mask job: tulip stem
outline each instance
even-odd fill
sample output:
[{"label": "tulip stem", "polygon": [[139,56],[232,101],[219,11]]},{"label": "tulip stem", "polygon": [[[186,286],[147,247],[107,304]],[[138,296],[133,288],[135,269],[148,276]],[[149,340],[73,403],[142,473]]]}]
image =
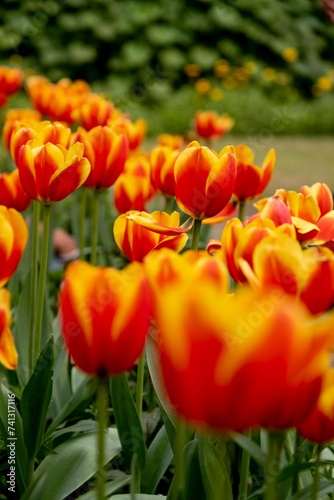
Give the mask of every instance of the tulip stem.
[{"label": "tulip stem", "polygon": [[165,196],[165,212],[169,214],[171,214],[173,203],[173,197],[169,196]]},{"label": "tulip stem", "polygon": [[34,355],[34,364],[36,364],[40,352],[41,344],[43,315],[43,313],[47,269],[48,263],[48,251],[49,241],[50,223],[51,205],[44,205],[43,216],[43,232],[42,241],[41,258],[39,279],[38,283],[37,298],[35,332]]},{"label": "tulip stem", "polygon": [[105,432],[107,428],[107,412],[109,392],[108,391],[108,378],[103,379],[99,379],[97,389],[97,400],[96,404],[97,410],[98,432],[97,455],[97,463],[98,467],[97,478],[97,500],[105,500],[105,484],[106,480],[105,457]]},{"label": "tulip stem", "polygon": [[[301,458],[301,445],[302,439],[298,433],[296,431],[295,436],[295,441],[294,460],[294,464],[297,464],[302,461]],[[300,476],[297,471],[296,472],[293,477],[292,484],[292,493],[295,494],[301,489],[302,485]]]},{"label": "tulip stem", "polygon": [[32,233],[31,256],[31,277],[30,300],[30,338],[29,365],[29,371],[30,375],[33,372],[35,355],[34,354],[35,349],[34,346],[35,338],[34,331],[35,315],[36,303],[36,299],[38,280],[38,263],[39,231],[40,207],[40,203],[34,200],[33,205]]},{"label": "tulip stem", "polygon": [[[243,448],[242,455],[241,470],[239,486],[239,494],[238,498],[241,500],[245,500],[247,498],[248,490],[248,480],[249,472],[250,460],[250,456],[249,452],[244,449]],[[251,438],[251,432],[246,433],[246,435],[250,440]]]},{"label": "tulip stem", "polygon": [[316,445],[315,451],[316,453],[315,463],[315,467],[313,479],[312,493],[311,500],[317,500],[318,496],[318,495],[320,476],[319,472],[321,451],[321,445]]},{"label": "tulip stem", "polygon": [[80,260],[84,260],[85,237],[85,219],[86,215],[87,199],[87,189],[83,187],[81,191],[81,200],[80,211],[79,232],[79,240]]},{"label": "tulip stem", "polygon": [[265,470],[265,474],[266,486],[264,500],[278,500],[278,488],[277,479],[279,471],[280,462],[280,458],[283,440],[281,432],[273,431],[268,431],[268,447],[267,460]]},{"label": "tulip stem", "polygon": [[98,238],[98,229],[99,207],[99,197],[101,190],[97,189],[93,191],[92,214],[92,229],[91,252],[91,264],[96,265],[97,252]]},{"label": "tulip stem", "polygon": [[244,201],[240,201],[239,204],[239,211],[238,216],[241,222],[243,222],[245,214],[245,210],[246,204]]},{"label": "tulip stem", "polygon": [[186,428],[185,423],[181,420],[179,420],[176,427],[175,444],[174,448],[175,460],[175,491],[176,492],[175,499],[181,499],[183,495],[185,469],[184,456],[184,444],[185,432]]},{"label": "tulip stem", "polygon": [[193,230],[192,249],[194,250],[198,250],[200,235],[202,220],[198,219],[195,219],[194,222]]},{"label": "tulip stem", "polygon": [[145,350],[140,357],[138,361],[137,370],[137,374],[136,395],[136,407],[139,418],[141,421],[142,414],[143,392],[144,385],[145,363]]}]

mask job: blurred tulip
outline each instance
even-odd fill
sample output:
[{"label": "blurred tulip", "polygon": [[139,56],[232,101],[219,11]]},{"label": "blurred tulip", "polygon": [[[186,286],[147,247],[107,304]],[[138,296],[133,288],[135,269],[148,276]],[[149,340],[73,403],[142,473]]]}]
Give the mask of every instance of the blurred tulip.
[{"label": "blurred tulip", "polygon": [[139,264],[132,264],[122,271],[111,268],[97,268],[85,262],[76,262],[70,264],[67,269],[61,286],[60,297],[60,312],[63,335],[70,355],[77,366],[86,373],[95,375],[101,378],[131,369],[143,350],[149,323],[150,312],[147,283],[142,268]]},{"label": "blurred tulip", "polygon": [[154,196],[155,191],[151,183],[150,172],[150,164],[148,158],[142,154],[138,154],[133,156],[132,156],[126,161],[124,171],[117,180],[114,186],[114,200],[116,208],[120,214],[133,210],[146,211],[146,203]]},{"label": "blurred tulip", "polygon": [[316,200],[318,206],[320,210],[320,215],[322,216],[333,210],[333,196],[331,191],[327,184],[317,182],[311,186],[305,185],[301,187],[300,191],[303,195],[307,196],[309,194],[313,196]]},{"label": "blurred tulip", "polygon": [[114,236],[117,245],[129,260],[142,262],[145,257],[154,250],[165,248],[169,248],[178,252],[184,247],[189,237],[184,233],[191,229],[191,224],[186,224],[179,227],[180,215],[178,212],[174,212],[170,215],[165,212],[156,211],[151,214],[144,212],[130,211],[121,215],[115,220],[114,227]]},{"label": "blurred tulip", "polygon": [[132,122],[130,118],[126,115],[119,115],[115,118],[111,117],[112,118],[108,121],[108,125],[113,128],[114,131],[119,134],[123,134],[127,137],[130,151],[135,151],[141,144],[145,138],[146,130],[146,124],[145,120],[141,119],[137,120],[136,122]]},{"label": "blurred tulip", "polygon": [[84,184],[84,186],[96,189],[108,188],[112,186],[123,171],[128,154],[128,146],[126,136],[117,134],[109,127],[96,126],[88,132],[81,128],[72,136],[72,142],[80,141],[84,146],[84,156],[90,161],[91,167],[91,171],[87,179]]},{"label": "blurred tulip", "polygon": [[14,209],[3,206],[0,206],[0,260],[1,264],[0,269],[0,288],[4,285],[14,273],[19,263],[27,243],[28,235],[28,231],[27,226],[21,214]]},{"label": "blurred tulip", "polygon": [[237,160],[237,177],[234,192],[235,197],[241,202],[254,198],[261,194],[267,186],[272,176],[276,161],[275,150],[271,149],[262,163],[262,169],[254,164],[254,155],[250,148],[247,146],[240,144],[235,149],[235,153]]},{"label": "blurred tulip", "polygon": [[14,172],[8,173],[4,173],[0,174],[0,204],[8,208],[13,208],[20,212],[25,211],[28,207],[31,201],[29,197],[23,189],[20,181],[18,168],[13,171]]},{"label": "blurred tulip", "polygon": [[182,136],[178,135],[164,134],[162,134],[158,136],[158,141],[159,145],[163,146],[167,146],[172,149],[183,149],[185,145],[184,143],[184,139]]},{"label": "blurred tulip", "polygon": [[5,95],[8,96],[17,92],[20,88],[22,84],[23,80],[23,74],[21,70],[17,68],[13,68],[5,66],[0,66],[0,92]]},{"label": "blurred tulip", "polygon": [[105,100],[102,96],[95,94],[88,94],[81,106],[74,110],[72,114],[72,118],[76,121],[81,123],[86,130],[90,130],[95,127],[100,126],[106,126],[114,111],[114,105],[109,101]]},{"label": "blurred tulip", "polygon": [[76,143],[67,150],[61,145],[57,146],[50,143],[44,145],[35,139],[20,148],[17,163],[21,183],[24,190],[31,199],[36,200],[48,205],[62,200],[83,184],[87,178],[90,172],[90,164],[87,158],[83,157],[83,152],[84,146],[80,143]]},{"label": "blurred tulip", "polygon": [[150,155],[151,175],[151,181],[154,188],[167,196],[175,196],[175,189],[174,168],[175,162],[181,151],[165,146],[157,146],[152,150]]},{"label": "blurred tulip", "polygon": [[[240,432],[248,428],[259,427],[279,429],[294,427],[302,422],[318,399],[324,375],[328,369],[333,336],[334,316],[330,315],[321,322],[312,322],[312,318],[304,306],[282,290],[270,288],[260,292],[245,288],[238,290],[234,298],[230,296],[218,285],[214,274],[200,273],[193,277],[192,273],[174,274],[161,265],[161,271],[154,266],[153,279],[150,275],[151,258],[147,258],[146,269],[150,280],[157,279],[157,285],[153,286],[155,318],[157,325],[157,346],[165,389],[176,412],[197,427],[201,427]],[[160,257],[153,254],[152,259]]]},{"label": "blurred tulip", "polygon": [[201,147],[197,141],[192,141],[185,150],[181,152],[176,161],[174,167],[176,200],[182,211],[191,216],[197,219],[203,219],[215,216],[222,211],[229,201],[234,190],[236,175],[236,160],[233,147],[227,147],[222,150],[219,155],[212,150],[206,147]]},{"label": "blurred tulip", "polygon": [[10,294],[7,289],[2,288],[0,291],[0,363],[6,368],[11,370],[15,370],[17,366],[18,362],[18,356],[15,345],[14,340],[12,333],[10,329],[11,318],[10,305]]},{"label": "blurred tulip", "polygon": [[195,131],[198,137],[210,140],[211,139],[215,139],[222,136],[226,133],[232,128],[234,124],[234,120],[230,116],[226,114],[219,116],[216,112],[212,111],[198,111],[195,116]]},{"label": "blurred tulip", "polygon": [[7,112],[5,117],[5,121],[2,134],[4,143],[7,149],[10,150],[10,145],[11,137],[13,133],[16,128],[16,122],[22,122],[26,125],[33,125],[41,120],[41,114],[37,110],[31,109],[12,109]]}]

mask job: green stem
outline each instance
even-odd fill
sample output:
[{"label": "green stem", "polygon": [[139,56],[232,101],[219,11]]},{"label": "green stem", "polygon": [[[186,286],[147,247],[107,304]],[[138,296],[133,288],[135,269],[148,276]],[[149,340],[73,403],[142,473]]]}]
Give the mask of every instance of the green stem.
[{"label": "green stem", "polygon": [[278,500],[278,488],[277,479],[279,471],[280,465],[280,457],[283,440],[282,433],[273,431],[268,431],[268,448],[267,461],[265,471],[266,488],[265,493],[264,500]]},{"label": "green stem", "polygon": [[[295,440],[294,460],[294,464],[296,465],[302,461],[301,452],[300,453],[302,439],[298,433],[296,431]],[[302,486],[301,481],[300,475],[296,472],[293,477],[292,484],[292,493],[294,494],[298,493],[298,492]]]},{"label": "green stem", "polygon": [[[241,472],[240,476],[239,489],[239,494],[238,499],[243,500],[247,499],[248,489],[248,480],[249,472],[250,458],[250,454],[244,449],[243,448],[242,455]],[[250,440],[251,438],[251,432],[246,433],[246,435]]]},{"label": "green stem", "polygon": [[35,365],[37,361],[40,352],[42,332],[43,310],[45,295],[45,290],[47,270],[48,260],[48,251],[49,239],[50,221],[51,205],[44,205],[43,216],[43,229],[42,244],[41,255],[40,272],[38,284],[36,314],[35,331],[34,354],[33,365]]},{"label": "green stem", "polygon": [[173,197],[169,196],[165,196],[165,212],[169,214],[171,213],[173,204]]},{"label": "green stem", "polygon": [[96,404],[97,408],[98,433],[97,454],[97,464],[98,468],[97,477],[97,500],[105,500],[105,486],[106,480],[105,457],[105,433],[107,426],[107,412],[109,392],[108,391],[108,378],[104,379],[99,379],[97,389],[97,400]]},{"label": "green stem", "polygon": [[85,219],[86,215],[87,199],[87,188],[83,187],[81,191],[80,210],[79,232],[79,240],[80,260],[84,260],[85,237]]},{"label": "green stem", "polygon": [[94,190],[93,192],[92,211],[92,229],[91,252],[91,264],[96,265],[97,252],[98,238],[98,229],[99,207],[99,196],[101,191],[99,190]]},{"label": "green stem", "polygon": [[34,471],[35,457],[32,457],[28,459],[28,488],[32,486],[34,481]]},{"label": "green stem", "polygon": [[246,204],[244,201],[240,201],[239,204],[239,211],[238,216],[241,221],[242,222],[243,222],[245,214],[245,210]]},{"label": "green stem", "polygon": [[194,222],[193,230],[192,249],[194,250],[198,250],[199,241],[202,222],[200,219],[195,219]]},{"label": "green stem", "polygon": [[30,375],[33,371],[34,365],[34,355],[35,349],[34,345],[35,341],[34,328],[35,319],[36,301],[37,290],[38,282],[38,258],[39,236],[40,203],[34,200],[33,205],[32,234],[31,257],[31,277],[30,300],[30,331],[29,354],[29,371]]},{"label": "green stem", "polygon": [[175,489],[176,494],[175,498],[180,500],[183,496],[183,491],[185,479],[185,474],[184,451],[184,444],[185,432],[186,428],[185,423],[180,419],[177,424],[176,430],[174,451],[175,455],[175,478],[174,480],[176,484]]},{"label": "green stem", "polygon": [[316,445],[316,453],[315,468],[313,480],[312,493],[311,500],[316,500],[318,499],[318,495],[320,478],[319,470],[320,464],[320,459],[322,448],[321,450],[321,445]]},{"label": "green stem", "polygon": [[137,375],[136,396],[136,407],[139,418],[140,420],[142,416],[142,410],[143,394],[144,384],[145,362],[145,351],[144,351],[139,359],[137,369]]}]

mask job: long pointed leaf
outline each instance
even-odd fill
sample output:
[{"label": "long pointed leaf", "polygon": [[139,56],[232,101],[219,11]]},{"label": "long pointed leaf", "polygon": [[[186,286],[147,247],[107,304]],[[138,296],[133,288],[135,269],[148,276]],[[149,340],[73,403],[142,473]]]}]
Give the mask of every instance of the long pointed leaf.
[{"label": "long pointed leaf", "polygon": [[168,437],[165,426],[162,426],[152,442],[147,452],[146,464],[141,479],[142,483],[142,492],[153,494],[158,484],[171,462],[173,457],[173,452]]}]

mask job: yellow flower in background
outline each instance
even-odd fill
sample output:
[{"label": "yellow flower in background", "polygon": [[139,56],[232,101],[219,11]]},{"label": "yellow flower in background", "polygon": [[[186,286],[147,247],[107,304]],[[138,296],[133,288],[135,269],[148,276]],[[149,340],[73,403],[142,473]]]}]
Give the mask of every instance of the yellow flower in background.
[{"label": "yellow flower in background", "polygon": [[284,49],[281,54],[283,59],[287,62],[291,63],[296,61],[299,57],[299,53],[298,50],[292,47],[288,47]]},{"label": "yellow flower in background", "polygon": [[187,64],[184,68],[184,73],[188,76],[192,78],[195,78],[199,76],[201,72],[201,68],[196,64],[190,63],[191,64]]},{"label": "yellow flower in background", "polygon": [[222,82],[224,87],[228,89],[232,89],[236,88],[239,84],[237,80],[232,76],[227,76]]},{"label": "yellow flower in background", "polygon": [[269,81],[273,81],[276,77],[276,71],[274,68],[268,67],[262,70],[262,75],[265,80]]},{"label": "yellow flower in background", "polygon": [[220,78],[224,77],[229,73],[230,69],[230,65],[228,61],[224,59],[220,59],[216,61],[214,68],[214,73],[216,77]]},{"label": "yellow flower in background", "polygon": [[248,70],[250,74],[253,74],[257,72],[259,68],[257,63],[254,61],[248,61],[244,63],[243,67],[247,70]]},{"label": "yellow flower in background", "polygon": [[209,80],[204,78],[200,78],[202,79],[197,80],[195,84],[195,88],[197,91],[198,92],[202,94],[208,94],[211,88],[211,84]]},{"label": "yellow flower in background", "polygon": [[224,97],[224,93],[222,89],[218,88],[212,88],[209,93],[209,96],[211,100],[215,101],[219,101],[223,99]]},{"label": "yellow flower in background", "polygon": [[233,77],[240,82],[244,82],[247,81],[250,75],[250,70],[244,67],[238,67],[233,70]]},{"label": "yellow flower in background", "polygon": [[317,85],[320,90],[324,92],[328,92],[332,90],[333,86],[333,83],[330,77],[328,76],[323,76],[317,79]]}]

